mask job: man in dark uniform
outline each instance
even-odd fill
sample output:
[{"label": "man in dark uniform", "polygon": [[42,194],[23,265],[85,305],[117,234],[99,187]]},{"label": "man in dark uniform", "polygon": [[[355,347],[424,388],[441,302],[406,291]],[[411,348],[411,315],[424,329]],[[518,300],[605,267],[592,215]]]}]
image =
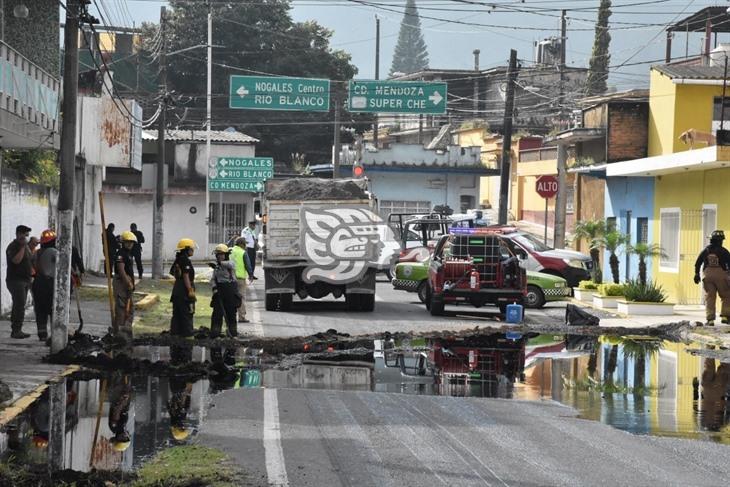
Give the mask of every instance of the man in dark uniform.
[{"label": "man in dark uniform", "polygon": [[115,274],[113,285],[115,300],[115,304],[113,330],[114,335],[119,336],[131,343],[133,337],[132,332],[132,325],[134,317],[134,305],[132,301],[133,292],[135,287],[132,251],[133,246],[136,240],[135,235],[129,231],[124,231],[121,236],[122,246],[118,251],[114,259],[114,268]]},{"label": "man in dark uniform", "polygon": [[143,233],[137,229],[136,223],[132,223],[130,226],[130,231],[136,236],[137,240],[132,250],[132,252],[136,265],[138,272],[139,279],[141,280],[143,275],[143,267],[141,259],[142,249],[141,244],[145,243],[145,239]]},{"label": "man in dark uniform", "polygon": [[58,252],[56,248],[56,234],[52,229],[47,229],[41,235],[40,243],[42,248],[36,252],[33,258],[36,274],[32,286],[32,292],[34,299],[34,309],[37,327],[38,336],[40,340],[45,342],[48,338],[48,332],[47,327],[48,321],[52,316],[55,285],[56,266]]},{"label": "man in dark uniform", "polygon": [[699,285],[700,280],[700,269],[703,268],[703,277],[702,281],[705,294],[705,301],[707,326],[714,326],[714,321],[716,317],[716,301],[718,294],[722,300],[721,317],[721,322],[726,325],[730,318],[730,252],[721,245],[725,238],[723,230],[716,230],[711,233],[710,243],[699,255],[695,264],[695,271],[694,282]]},{"label": "man in dark uniform", "polygon": [[[107,244],[107,248],[108,254],[110,261],[110,267],[112,275],[114,275],[114,260],[117,253],[120,247],[120,245],[116,235],[114,233],[115,227],[114,223],[109,223],[105,231],[105,239]],[[106,272],[106,265],[105,267],[105,274]]]},{"label": "man in dark uniform", "polygon": [[192,336],[194,331],[193,320],[196,299],[194,282],[195,274],[190,258],[194,253],[197,244],[191,239],[183,238],[178,243],[176,249],[176,257],[169,273],[174,276],[175,280],[170,300],[173,306],[171,322],[171,334],[186,337]]},{"label": "man in dark uniform", "polygon": [[113,449],[118,452],[123,452],[128,449],[131,442],[131,438],[127,426],[129,422],[129,411],[132,401],[133,390],[129,376],[123,375],[120,373],[114,373],[110,379],[110,399],[108,423],[109,429],[115,434],[110,440]]},{"label": "man in dark uniform", "polygon": [[22,339],[27,338],[31,335],[22,332],[28,293],[31,287],[33,270],[31,258],[32,253],[28,245],[31,228],[19,224],[16,228],[16,237],[8,246],[6,250],[6,260],[7,264],[6,281],[7,288],[12,297],[11,326],[11,338]]}]

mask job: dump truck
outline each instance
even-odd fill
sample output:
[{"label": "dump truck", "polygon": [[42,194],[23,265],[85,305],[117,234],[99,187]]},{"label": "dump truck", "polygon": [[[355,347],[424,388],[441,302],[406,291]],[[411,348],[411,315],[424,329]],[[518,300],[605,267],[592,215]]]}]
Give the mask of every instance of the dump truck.
[{"label": "dump truck", "polygon": [[375,274],[380,270],[387,269],[390,264],[389,252],[397,254],[397,242],[387,239],[388,226],[377,216],[377,201],[369,191],[366,179],[338,179],[295,178],[282,180],[270,180],[266,182],[265,205],[267,220],[263,256],[265,280],[265,304],[268,311],[286,311],[291,307],[294,296],[318,299],[331,295],[338,299],[344,296],[348,311],[373,311],[375,301]]}]

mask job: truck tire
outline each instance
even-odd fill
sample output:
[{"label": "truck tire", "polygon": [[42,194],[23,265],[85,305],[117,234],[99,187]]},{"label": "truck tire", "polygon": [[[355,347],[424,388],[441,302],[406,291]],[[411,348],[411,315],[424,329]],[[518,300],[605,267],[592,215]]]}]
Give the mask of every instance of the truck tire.
[{"label": "truck tire", "polygon": [[266,294],[265,297],[265,307],[266,311],[276,311],[278,307],[279,299],[279,295],[277,294]]},{"label": "truck tire", "polygon": [[375,301],[375,294],[362,294],[360,298],[360,310],[364,312],[370,312],[374,311]]},{"label": "truck tire", "polygon": [[289,311],[291,308],[293,300],[293,294],[287,294],[280,294],[279,297],[279,310],[282,311]]},{"label": "truck tire", "polygon": [[442,297],[436,295],[431,292],[429,303],[430,303],[429,309],[432,316],[440,316],[444,314],[445,305]]},{"label": "truck tire", "polygon": [[[359,293],[346,293],[345,297],[347,310],[356,312],[361,311],[372,311],[374,307],[374,295]],[[367,300],[370,298],[372,299],[372,304]]]},{"label": "truck tire", "polygon": [[417,293],[418,297],[421,302],[422,303],[426,303],[429,298],[428,291],[428,285],[427,281],[423,280],[419,285],[417,289]]}]

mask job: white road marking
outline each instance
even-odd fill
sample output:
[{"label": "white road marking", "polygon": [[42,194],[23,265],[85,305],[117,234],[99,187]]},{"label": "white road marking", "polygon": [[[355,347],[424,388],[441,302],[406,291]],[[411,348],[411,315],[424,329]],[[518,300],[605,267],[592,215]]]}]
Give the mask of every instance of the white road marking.
[{"label": "white road marking", "polygon": [[263,441],[268,484],[272,486],[285,487],[289,485],[281,439],[277,391],[276,389],[263,389],[264,409]]},{"label": "white road marking", "polygon": [[254,335],[260,337],[264,337],[264,329],[263,329],[261,317],[259,309],[259,303],[257,299],[257,295],[256,288],[252,285],[247,286],[247,291],[249,291],[249,299],[252,322]]}]

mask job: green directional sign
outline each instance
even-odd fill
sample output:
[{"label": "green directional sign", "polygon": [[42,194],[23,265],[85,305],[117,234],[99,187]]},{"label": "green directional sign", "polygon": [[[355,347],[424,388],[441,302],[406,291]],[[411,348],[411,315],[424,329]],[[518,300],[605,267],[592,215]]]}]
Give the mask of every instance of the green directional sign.
[{"label": "green directional sign", "polygon": [[274,169],[274,163],[273,158],[263,157],[218,157],[211,161],[208,173],[208,190],[216,191],[261,192],[264,188],[263,182],[273,177]]},{"label": "green directional sign", "polygon": [[230,80],[230,97],[229,106],[233,109],[276,110],[289,111],[328,112],[330,105],[330,81],[322,79],[231,75]]},{"label": "green directional sign", "polygon": [[384,113],[407,114],[446,114],[447,96],[447,84],[442,82],[402,81],[379,81],[371,80],[367,81],[351,80],[349,84],[348,111],[355,113]]}]

